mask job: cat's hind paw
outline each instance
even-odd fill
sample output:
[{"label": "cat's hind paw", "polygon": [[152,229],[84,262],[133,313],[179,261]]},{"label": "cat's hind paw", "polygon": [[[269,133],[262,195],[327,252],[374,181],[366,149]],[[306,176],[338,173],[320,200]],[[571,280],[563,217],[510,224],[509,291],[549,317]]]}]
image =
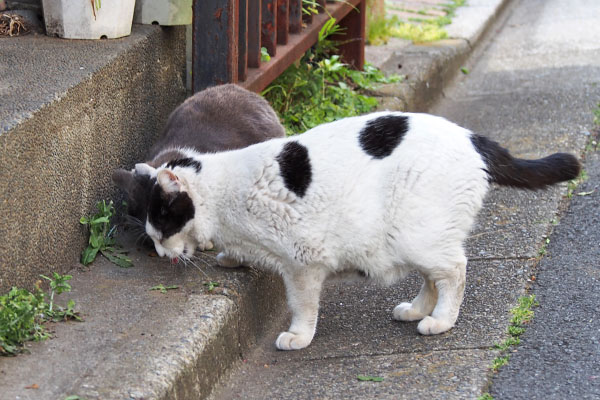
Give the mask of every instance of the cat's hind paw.
[{"label": "cat's hind paw", "polygon": [[423,319],[426,315],[412,307],[411,303],[404,302],[395,307],[393,311],[393,317],[395,320],[406,321],[415,321]]},{"label": "cat's hind paw", "polygon": [[217,255],[216,260],[219,266],[230,268],[238,267],[242,265],[240,262],[226,255],[222,252]]},{"label": "cat's hind paw", "polygon": [[297,350],[302,349],[308,346],[312,342],[312,337],[305,335],[295,334],[291,332],[282,332],[277,339],[275,344],[278,350]]},{"label": "cat's hind paw", "polygon": [[442,333],[447,331],[451,329],[454,325],[453,323],[450,323],[441,319],[434,318],[430,316],[426,316],[418,325],[417,328],[418,332],[423,335],[434,335]]}]

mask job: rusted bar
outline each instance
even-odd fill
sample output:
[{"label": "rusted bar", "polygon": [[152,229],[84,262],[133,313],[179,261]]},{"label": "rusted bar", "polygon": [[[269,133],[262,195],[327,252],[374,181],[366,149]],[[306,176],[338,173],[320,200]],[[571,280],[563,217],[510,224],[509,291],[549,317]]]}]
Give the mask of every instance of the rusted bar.
[{"label": "rusted bar", "polygon": [[247,44],[248,50],[248,67],[253,68],[259,68],[261,61],[261,8],[261,4],[260,0],[250,0],[248,4],[248,40]]},{"label": "rusted bar", "polygon": [[270,56],[276,56],[277,32],[277,0],[262,0],[262,7],[261,42],[261,46],[266,48]]},{"label": "rusted bar", "polygon": [[283,45],[287,44],[289,36],[289,0],[277,0],[277,44],[281,44]]},{"label": "rusted bar", "polygon": [[339,51],[341,56],[342,61],[353,66],[354,68],[363,70],[364,64],[365,31],[366,17],[366,0],[361,0],[344,18],[340,20],[339,24],[345,34],[339,35],[334,35],[331,39],[343,42],[339,47]]},{"label": "rusted bar", "polygon": [[318,0],[319,7],[318,5],[319,14],[320,13],[324,13],[326,10],[326,0]]},{"label": "rusted bar", "polygon": [[193,40],[192,53],[192,89],[194,93],[207,87],[229,82],[236,82],[238,71],[237,64],[238,60],[237,45],[238,32],[237,27],[237,0],[194,0],[193,7],[193,19],[192,36]]},{"label": "rusted bar", "polygon": [[302,28],[302,0],[289,0],[289,33],[299,33]]},{"label": "rusted bar", "polygon": [[247,51],[248,49],[248,0],[238,0],[239,4],[239,24],[238,33],[239,31],[238,40],[238,81],[243,81],[247,79],[248,57]]},{"label": "rusted bar", "polygon": [[[248,70],[248,79],[240,85],[250,90],[257,92],[261,91],[290,65],[301,57],[317,40],[319,32],[322,27],[329,19],[330,15],[340,22],[346,15],[352,11],[354,6],[358,5],[365,0],[346,0],[343,2],[336,2],[328,5],[328,13],[314,15],[314,23],[308,26],[303,30],[301,35],[290,35],[289,41],[287,45],[279,46],[278,55],[272,58],[268,63],[264,63],[260,68]],[[339,39],[343,40],[344,36]]]}]

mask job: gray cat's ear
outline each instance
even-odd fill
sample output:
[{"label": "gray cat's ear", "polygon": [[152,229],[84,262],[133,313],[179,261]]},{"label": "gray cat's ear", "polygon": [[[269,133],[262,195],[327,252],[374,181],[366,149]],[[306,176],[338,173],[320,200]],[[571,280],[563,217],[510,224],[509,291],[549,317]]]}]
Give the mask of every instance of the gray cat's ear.
[{"label": "gray cat's ear", "polygon": [[163,169],[158,172],[157,177],[158,182],[165,192],[170,193],[176,193],[181,191],[182,183],[177,175],[172,172],[172,171],[167,169]]},{"label": "gray cat's ear", "polygon": [[148,164],[146,163],[139,163],[135,165],[135,172],[139,175],[149,175],[151,178],[156,176],[157,170]]},{"label": "gray cat's ear", "polygon": [[126,192],[131,192],[131,187],[134,182],[133,172],[122,169],[118,169],[113,172],[112,177],[113,182],[120,188]]}]

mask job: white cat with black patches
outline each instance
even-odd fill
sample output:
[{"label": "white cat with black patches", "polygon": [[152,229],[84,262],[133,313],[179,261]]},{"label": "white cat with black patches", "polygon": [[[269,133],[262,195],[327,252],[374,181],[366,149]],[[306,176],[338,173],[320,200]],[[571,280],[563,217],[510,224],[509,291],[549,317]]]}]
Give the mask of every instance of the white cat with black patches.
[{"label": "white cat with black patches", "polygon": [[442,118],[424,114],[384,112],[345,119],[319,126],[299,136],[260,143],[241,150],[203,155],[184,149],[185,157],[151,171],[158,179],[151,193],[146,228],[159,254],[174,258],[212,244],[223,251],[219,260],[225,264],[250,263],[271,269],[283,275],[292,316],[290,328],[277,337],[276,347],[283,350],[301,349],[309,345],[315,333],[321,288],[326,278],[340,273],[355,272],[386,285],[394,283],[412,270],[418,270],[424,280],[421,290],[412,303],[402,303],[394,308],[393,318],[404,321],[420,320],[417,331],[425,335],[444,333],[455,324],[463,298],[467,260],[463,245],[491,183],[529,189],[537,189],[575,178],[580,170],[580,163],[572,155],[560,153],[538,160],[515,159],[496,143],[460,127]]}]

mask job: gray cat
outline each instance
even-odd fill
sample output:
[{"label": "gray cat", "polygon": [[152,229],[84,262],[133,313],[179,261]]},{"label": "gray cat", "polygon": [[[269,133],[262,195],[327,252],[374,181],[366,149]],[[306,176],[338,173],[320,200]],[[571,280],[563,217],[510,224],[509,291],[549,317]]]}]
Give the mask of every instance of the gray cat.
[{"label": "gray cat", "polygon": [[[274,138],[285,136],[285,131],[273,109],[264,98],[233,83],[209,88],[199,92],[188,98],[171,113],[161,136],[151,149],[146,163],[156,168],[170,161],[186,157],[180,149],[189,148],[202,153],[209,153],[242,148]],[[127,218],[131,224],[144,228],[150,193],[156,179],[148,175],[131,170],[117,169],[112,175],[113,182],[126,192],[129,217]]]}]

